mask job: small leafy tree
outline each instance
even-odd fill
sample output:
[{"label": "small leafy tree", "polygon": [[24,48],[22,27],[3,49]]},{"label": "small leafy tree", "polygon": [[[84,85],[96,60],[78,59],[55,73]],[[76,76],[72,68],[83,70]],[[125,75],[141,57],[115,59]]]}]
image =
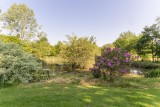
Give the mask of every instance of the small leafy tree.
[{"label": "small leafy tree", "polygon": [[27,53],[21,49],[21,47],[13,43],[9,43],[5,44],[1,42],[0,43],[0,82],[3,84],[11,84],[17,82],[27,83],[31,81],[33,79],[33,75],[39,64],[37,61],[37,59],[30,54]]},{"label": "small leafy tree", "polygon": [[71,65],[72,69],[79,68],[85,68],[90,65],[88,64],[93,64],[94,60],[94,57],[99,54],[99,49],[95,42],[95,38],[93,37],[82,37],[78,38],[78,37],[74,35],[75,36],[68,36],[68,40],[65,45],[66,45],[66,46],[63,51],[62,53],[63,57],[67,60],[70,65]]},{"label": "small leafy tree", "polygon": [[129,65],[131,61],[131,54],[121,51],[120,48],[116,48],[112,49],[111,48],[107,48],[105,52],[100,55],[102,56],[97,56],[95,59],[95,63],[94,67],[89,70],[92,72],[93,76],[97,78],[101,76],[102,74],[104,78],[109,80],[112,81],[116,79],[116,77],[120,76],[125,73],[126,73],[127,69],[127,65]]},{"label": "small leafy tree", "polygon": [[45,37],[41,37],[43,38],[39,38],[41,39],[39,40],[34,43],[32,43],[32,54],[33,54],[38,57],[41,58],[45,57],[43,56],[47,56],[51,55],[51,46],[48,42],[47,38]]}]

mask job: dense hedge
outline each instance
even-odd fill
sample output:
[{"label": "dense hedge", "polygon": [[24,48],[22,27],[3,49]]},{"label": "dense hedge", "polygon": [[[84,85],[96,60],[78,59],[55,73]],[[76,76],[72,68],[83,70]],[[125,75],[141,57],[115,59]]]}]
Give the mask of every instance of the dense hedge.
[{"label": "dense hedge", "polygon": [[140,62],[136,61],[138,62],[134,62],[130,65],[137,68],[151,69],[155,69],[160,68],[160,63],[146,62]]}]

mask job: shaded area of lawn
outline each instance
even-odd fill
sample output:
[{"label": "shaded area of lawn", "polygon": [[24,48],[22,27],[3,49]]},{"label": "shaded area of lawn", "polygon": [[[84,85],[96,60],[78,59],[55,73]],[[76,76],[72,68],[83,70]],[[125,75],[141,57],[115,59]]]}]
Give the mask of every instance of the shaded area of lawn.
[{"label": "shaded area of lawn", "polygon": [[[132,79],[128,79],[131,83],[133,85],[137,86],[137,87],[133,87],[129,86],[127,88],[123,88],[118,86],[111,85],[110,87],[108,86],[83,86],[78,84],[58,83],[38,83],[23,85],[1,89],[0,90],[0,107],[53,107],[114,107],[112,106],[121,107],[159,107],[160,105],[160,79],[144,79],[143,77],[142,81],[147,83],[148,81],[148,87],[144,88],[138,87],[140,84],[141,83],[140,79],[136,78],[130,78]],[[155,86],[152,85],[154,84]]]}]

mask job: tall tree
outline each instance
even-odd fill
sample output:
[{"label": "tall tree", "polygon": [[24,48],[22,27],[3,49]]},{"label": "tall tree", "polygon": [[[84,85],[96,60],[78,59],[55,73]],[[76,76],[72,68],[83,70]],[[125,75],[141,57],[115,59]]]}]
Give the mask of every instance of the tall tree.
[{"label": "tall tree", "polygon": [[33,10],[29,9],[25,4],[13,4],[8,10],[7,12],[2,14],[0,19],[3,23],[3,28],[9,30],[11,35],[16,35],[20,37],[20,39],[24,40],[28,40],[35,36],[36,34],[37,36],[37,32],[39,28],[39,27],[36,20]]},{"label": "tall tree", "polygon": [[137,52],[140,54],[148,54],[148,53],[152,54],[152,60],[153,62],[156,55],[157,51],[159,51],[158,49],[156,52],[157,47],[158,48],[157,46],[159,45],[157,41],[160,39],[160,34],[158,29],[157,24],[153,24],[153,25],[149,27],[147,26],[145,27],[143,33],[142,31],[142,36],[138,41],[136,45],[137,49]]},{"label": "tall tree", "polygon": [[134,47],[135,43],[137,40],[137,36],[133,33],[129,31],[121,33],[118,39],[115,39],[117,40],[113,43],[115,47],[121,48],[123,50],[127,50],[129,52],[134,52]]}]

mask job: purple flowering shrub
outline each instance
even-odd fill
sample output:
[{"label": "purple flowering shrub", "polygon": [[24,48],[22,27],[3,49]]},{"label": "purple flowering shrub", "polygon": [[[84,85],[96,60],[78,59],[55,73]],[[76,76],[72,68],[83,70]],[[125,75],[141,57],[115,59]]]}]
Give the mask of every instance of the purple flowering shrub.
[{"label": "purple flowering shrub", "polygon": [[101,75],[100,69],[98,68],[90,68],[90,71],[92,71],[92,75],[96,78],[99,78]]},{"label": "purple flowering shrub", "polygon": [[97,56],[95,59],[95,63],[94,67],[89,70],[92,72],[93,76],[97,78],[102,76],[100,75],[103,75],[103,77],[109,80],[114,80],[115,78],[124,74],[127,72],[127,66],[130,64],[131,60],[131,54],[130,54],[126,52],[121,51],[121,50],[122,49],[118,48],[110,49],[112,48],[108,48],[104,51],[105,52],[100,55],[102,56]]}]

